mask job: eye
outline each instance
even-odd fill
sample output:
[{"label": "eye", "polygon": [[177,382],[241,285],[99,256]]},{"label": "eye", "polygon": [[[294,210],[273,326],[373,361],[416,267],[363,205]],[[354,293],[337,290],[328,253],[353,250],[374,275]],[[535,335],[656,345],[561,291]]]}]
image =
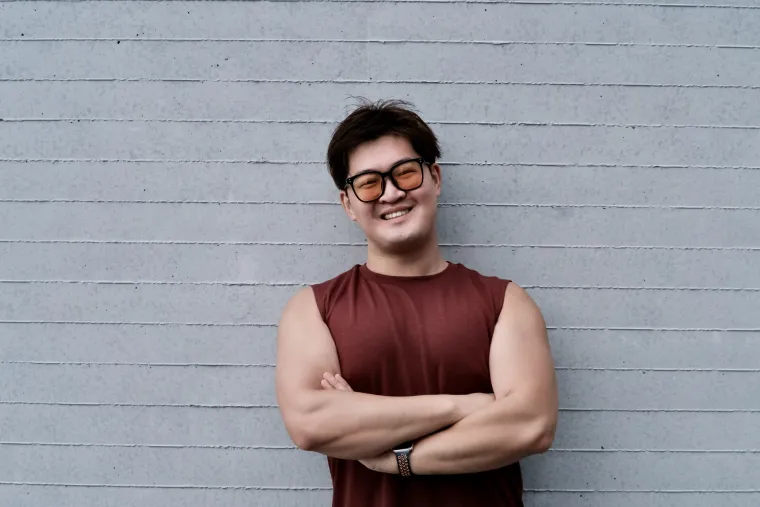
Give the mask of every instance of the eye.
[{"label": "eye", "polygon": [[367,174],[360,176],[354,180],[354,186],[358,188],[364,188],[369,187],[380,184],[380,177],[375,174]]},{"label": "eye", "polygon": [[394,171],[394,176],[397,178],[405,178],[410,177],[419,173],[421,168],[417,162],[408,162],[397,167]]}]

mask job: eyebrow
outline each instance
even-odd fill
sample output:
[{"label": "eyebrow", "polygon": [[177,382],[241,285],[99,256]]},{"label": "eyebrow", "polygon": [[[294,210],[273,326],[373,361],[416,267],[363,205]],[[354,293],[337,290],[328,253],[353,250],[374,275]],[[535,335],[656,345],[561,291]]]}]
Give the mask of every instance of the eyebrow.
[{"label": "eyebrow", "polygon": [[[373,172],[385,172],[381,170],[376,168],[369,168],[367,169],[363,169],[352,175],[349,175],[349,177],[354,177],[364,173]],[[401,159],[400,159],[390,165],[391,168],[396,166],[402,163],[410,161],[415,160],[420,157],[406,157]]]}]

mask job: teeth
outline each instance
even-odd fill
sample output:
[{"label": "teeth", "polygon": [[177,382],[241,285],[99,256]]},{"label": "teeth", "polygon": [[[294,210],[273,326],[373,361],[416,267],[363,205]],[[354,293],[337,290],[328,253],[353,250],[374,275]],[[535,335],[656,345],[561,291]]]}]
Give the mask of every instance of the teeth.
[{"label": "teeth", "polygon": [[382,219],[388,220],[396,218],[402,216],[406,214],[411,210],[408,209],[406,210],[400,211],[384,215]]}]

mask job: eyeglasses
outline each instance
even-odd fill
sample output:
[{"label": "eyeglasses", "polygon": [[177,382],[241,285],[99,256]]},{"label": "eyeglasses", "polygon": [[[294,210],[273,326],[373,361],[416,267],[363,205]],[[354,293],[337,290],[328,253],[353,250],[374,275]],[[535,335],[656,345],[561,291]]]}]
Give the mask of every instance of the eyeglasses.
[{"label": "eyeglasses", "polygon": [[423,170],[424,158],[403,160],[396,163],[387,171],[366,171],[346,179],[346,187],[351,186],[358,199],[363,202],[371,202],[377,200],[383,195],[385,188],[385,180],[387,176],[400,191],[410,191],[419,188],[423,182]]}]

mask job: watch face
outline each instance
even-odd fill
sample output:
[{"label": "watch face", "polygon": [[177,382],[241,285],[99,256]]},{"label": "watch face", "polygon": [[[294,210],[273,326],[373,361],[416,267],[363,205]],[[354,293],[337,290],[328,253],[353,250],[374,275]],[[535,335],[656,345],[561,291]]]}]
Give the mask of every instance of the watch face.
[{"label": "watch face", "polygon": [[407,442],[402,444],[401,444],[395,448],[394,447],[394,452],[407,452],[412,450],[413,444],[412,442]]}]

